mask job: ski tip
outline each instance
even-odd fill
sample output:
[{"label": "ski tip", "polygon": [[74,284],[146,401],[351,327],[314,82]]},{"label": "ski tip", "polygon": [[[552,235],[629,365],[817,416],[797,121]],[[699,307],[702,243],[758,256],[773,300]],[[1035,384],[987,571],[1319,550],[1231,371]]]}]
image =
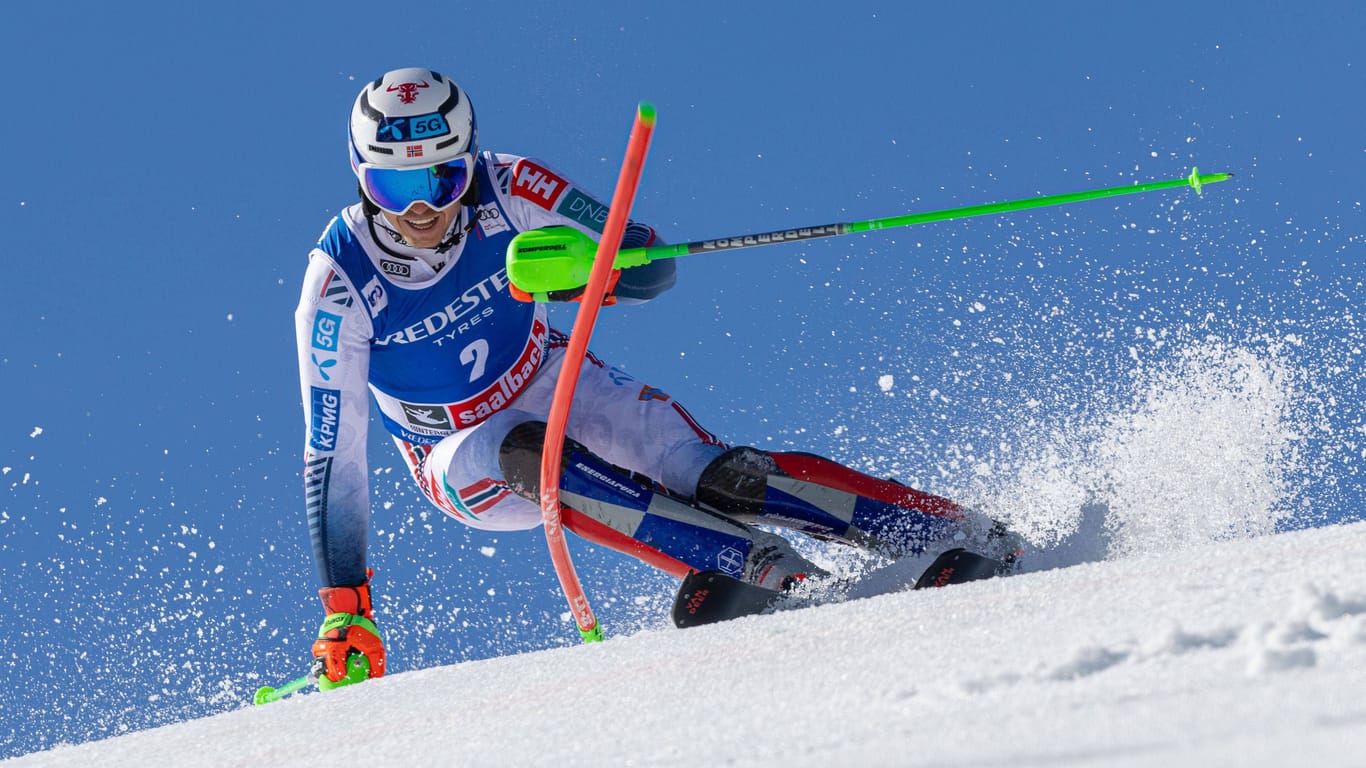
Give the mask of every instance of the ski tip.
[{"label": "ski tip", "polygon": [[991,578],[1007,571],[1007,565],[1000,561],[960,548],[955,548],[946,551],[937,557],[917,580],[913,589],[937,588]]},{"label": "ski tip", "polygon": [[672,617],[676,627],[685,628],[726,621],[744,616],[771,612],[779,593],[737,580],[733,577],[716,570],[690,572],[681,582],[672,611]]},{"label": "ski tip", "polygon": [[270,686],[263,686],[256,691],[253,701],[254,705],[262,705],[270,703],[277,700],[276,689]]},{"label": "ski tip", "polygon": [[638,119],[643,123],[653,126],[656,121],[657,114],[654,105],[648,102],[640,102],[638,105]]}]

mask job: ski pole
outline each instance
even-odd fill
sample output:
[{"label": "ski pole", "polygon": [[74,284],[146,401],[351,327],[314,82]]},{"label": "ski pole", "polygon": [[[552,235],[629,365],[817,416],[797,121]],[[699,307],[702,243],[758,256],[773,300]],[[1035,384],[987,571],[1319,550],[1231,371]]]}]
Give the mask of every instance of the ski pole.
[{"label": "ski pole", "polygon": [[[1112,187],[851,222],[793,228],[707,240],[619,250],[613,265],[615,269],[642,265],[658,259],[838,236],[904,226],[989,215],[1187,186],[1201,194],[1203,186],[1233,178],[1229,173],[1200,174],[1195,167],[1186,178]],[[552,227],[519,233],[509,245],[507,252],[508,276],[512,283],[540,301],[544,301],[546,292],[586,284],[598,246],[589,238],[570,227]]]},{"label": "ski pole", "polygon": [[270,686],[264,686],[258,689],[254,696],[254,705],[260,705],[275,702],[304,688],[316,681],[316,676],[311,673],[287,683],[277,689]]}]

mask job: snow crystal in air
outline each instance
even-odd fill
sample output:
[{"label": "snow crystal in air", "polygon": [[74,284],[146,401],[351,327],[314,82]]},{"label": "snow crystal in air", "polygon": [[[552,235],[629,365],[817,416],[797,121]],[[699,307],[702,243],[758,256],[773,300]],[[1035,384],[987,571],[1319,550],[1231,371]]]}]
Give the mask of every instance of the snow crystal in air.
[{"label": "snow crystal in air", "polygon": [[890,374],[884,374],[878,378],[878,385],[883,392],[888,392],[894,387],[894,377]]}]

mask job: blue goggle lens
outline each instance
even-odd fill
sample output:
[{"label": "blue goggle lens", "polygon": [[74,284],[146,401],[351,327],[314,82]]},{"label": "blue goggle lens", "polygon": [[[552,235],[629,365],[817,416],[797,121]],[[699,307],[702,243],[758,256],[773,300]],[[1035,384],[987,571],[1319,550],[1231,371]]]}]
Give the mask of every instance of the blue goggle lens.
[{"label": "blue goggle lens", "polygon": [[450,161],[423,168],[386,168],[362,167],[363,186],[368,197],[378,206],[393,213],[401,214],[415,203],[422,202],[437,210],[442,210],[457,202],[469,186],[471,171],[468,155]]}]

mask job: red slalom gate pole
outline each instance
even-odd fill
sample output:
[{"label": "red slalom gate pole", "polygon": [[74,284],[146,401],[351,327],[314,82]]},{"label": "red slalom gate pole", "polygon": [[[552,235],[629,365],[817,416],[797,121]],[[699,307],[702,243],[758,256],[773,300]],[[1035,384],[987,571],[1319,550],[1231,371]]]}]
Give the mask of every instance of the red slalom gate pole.
[{"label": "red slalom gate pole", "polygon": [[584,290],[558,378],[548,419],[540,475],[540,498],[544,531],[554,568],[584,642],[602,641],[603,634],[576,573],[567,545],[561,519],[560,490],[561,460],[567,423],[579,375],[598,314],[604,299],[642,173],[656,118],[655,107],[642,101],[638,106],[622,167],[588,281]]}]

